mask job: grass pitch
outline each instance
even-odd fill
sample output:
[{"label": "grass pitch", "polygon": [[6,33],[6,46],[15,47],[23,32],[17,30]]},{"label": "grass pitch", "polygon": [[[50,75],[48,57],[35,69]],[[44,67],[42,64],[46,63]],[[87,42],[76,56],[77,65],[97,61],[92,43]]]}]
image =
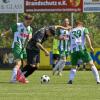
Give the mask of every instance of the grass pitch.
[{"label": "grass pitch", "polygon": [[[9,80],[11,75],[11,71],[9,70],[0,70],[0,100],[100,100],[100,85],[97,85],[92,74],[92,72],[88,71],[78,71],[73,84],[72,85],[68,85],[67,83],[69,74],[69,71],[63,71],[63,76],[61,77],[54,75],[56,76],[52,76],[52,72],[50,71],[37,71],[32,75],[28,78],[30,82],[29,84],[13,84],[9,83]],[[40,81],[41,76],[45,74],[48,75],[50,78],[50,83],[46,84],[41,84]]]}]

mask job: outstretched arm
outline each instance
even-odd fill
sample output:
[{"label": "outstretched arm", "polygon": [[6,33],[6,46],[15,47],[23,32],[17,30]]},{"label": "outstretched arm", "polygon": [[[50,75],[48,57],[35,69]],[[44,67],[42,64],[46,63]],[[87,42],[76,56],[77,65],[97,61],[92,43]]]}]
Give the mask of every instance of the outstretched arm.
[{"label": "outstretched arm", "polygon": [[36,46],[42,50],[43,52],[44,50],[45,55],[48,56],[49,56],[49,52],[45,49],[41,43],[37,42],[36,45]]},{"label": "outstretched arm", "polygon": [[7,36],[13,31],[10,29],[6,31],[1,34],[1,36]]},{"label": "outstretched arm", "polygon": [[67,30],[71,29],[72,27],[71,26],[65,27],[64,27],[60,25],[55,25],[55,29],[60,28]]},{"label": "outstretched arm", "polygon": [[94,51],[94,47],[93,49],[92,45],[89,35],[87,33],[86,38],[87,40],[90,48],[93,53]]}]

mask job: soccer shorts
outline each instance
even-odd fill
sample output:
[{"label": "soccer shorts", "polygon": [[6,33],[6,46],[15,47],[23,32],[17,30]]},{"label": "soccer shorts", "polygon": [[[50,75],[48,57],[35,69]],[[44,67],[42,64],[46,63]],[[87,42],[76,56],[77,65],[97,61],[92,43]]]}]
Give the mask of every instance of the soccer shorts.
[{"label": "soccer shorts", "polygon": [[60,59],[60,55],[58,54],[53,54],[53,60],[59,60]]},{"label": "soccer shorts", "polygon": [[87,53],[87,50],[79,50],[81,51],[76,51],[72,53],[71,54],[71,64],[73,65],[77,65],[79,60],[81,59],[84,63],[87,63],[93,59],[91,57],[88,51]]},{"label": "soccer shorts", "polygon": [[60,57],[63,58],[61,57],[66,57],[70,54],[69,53],[68,51],[60,51]]},{"label": "soccer shorts", "polygon": [[30,64],[36,64],[40,63],[40,51],[36,51],[28,49],[26,49],[27,55],[27,63]]},{"label": "soccer shorts", "polygon": [[14,57],[16,58],[14,59],[27,59],[27,57],[26,48],[22,49],[17,45],[15,45],[13,49],[12,49]]}]

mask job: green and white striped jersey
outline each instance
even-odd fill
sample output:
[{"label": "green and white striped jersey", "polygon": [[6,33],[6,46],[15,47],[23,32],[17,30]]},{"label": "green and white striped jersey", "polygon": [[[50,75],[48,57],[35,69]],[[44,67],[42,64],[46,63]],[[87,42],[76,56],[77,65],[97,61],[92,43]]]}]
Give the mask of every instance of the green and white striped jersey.
[{"label": "green and white striped jersey", "polygon": [[73,52],[83,50],[85,49],[85,38],[86,34],[89,34],[89,32],[87,28],[83,27],[75,27],[77,28],[73,28],[70,32],[70,39],[71,43],[70,46],[71,52]]},{"label": "green and white striped jersey", "polygon": [[17,23],[16,25],[12,27],[12,31],[14,34],[14,38],[12,46],[13,49],[14,47],[15,42],[17,42],[20,48],[23,48],[27,40],[28,40],[29,34],[32,34],[32,28],[29,26],[25,27],[23,23]]},{"label": "green and white striped jersey", "polygon": [[59,50],[62,51],[69,51],[69,40],[70,34],[68,30],[63,29],[59,29],[59,31],[58,29],[56,35],[60,37],[65,37],[67,39],[63,40],[59,40]]}]

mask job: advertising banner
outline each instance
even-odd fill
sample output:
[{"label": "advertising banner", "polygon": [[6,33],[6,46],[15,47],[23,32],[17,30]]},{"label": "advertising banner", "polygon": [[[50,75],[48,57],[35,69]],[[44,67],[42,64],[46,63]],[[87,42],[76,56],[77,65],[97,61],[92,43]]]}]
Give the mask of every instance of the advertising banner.
[{"label": "advertising banner", "polygon": [[83,0],[25,0],[25,12],[82,12],[83,10]]},{"label": "advertising banner", "polygon": [[[95,53],[90,52],[90,54],[94,62],[98,65],[100,65],[100,49],[97,49],[95,52]],[[50,52],[50,64],[54,63],[53,62],[52,56],[52,52]],[[70,59],[67,59],[66,65],[71,65]]]},{"label": "advertising banner", "polygon": [[0,0],[0,13],[24,13],[24,0]]},{"label": "advertising banner", "polygon": [[100,0],[84,0],[83,8],[83,12],[100,12]]}]

